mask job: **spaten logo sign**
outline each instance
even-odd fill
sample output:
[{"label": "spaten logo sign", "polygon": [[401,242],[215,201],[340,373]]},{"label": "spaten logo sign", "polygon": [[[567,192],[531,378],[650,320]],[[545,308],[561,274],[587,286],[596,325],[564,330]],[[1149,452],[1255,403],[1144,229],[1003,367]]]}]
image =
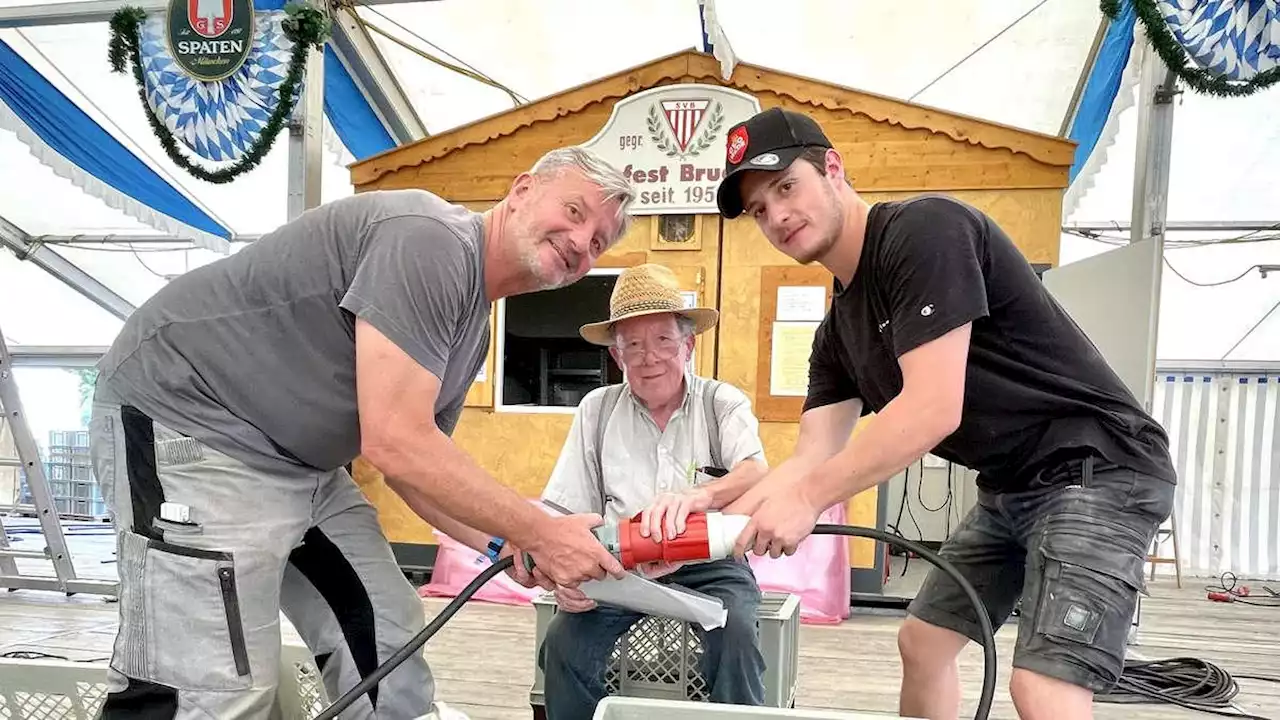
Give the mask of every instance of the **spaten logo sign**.
[{"label": "spaten logo sign", "polygon": [[255,15],[252,0],[170,0],[168,11],[168,40],[171,54],[181,69],[194,79],[205,81],[215,81],[228,77],[241,67],[252,48]]}]

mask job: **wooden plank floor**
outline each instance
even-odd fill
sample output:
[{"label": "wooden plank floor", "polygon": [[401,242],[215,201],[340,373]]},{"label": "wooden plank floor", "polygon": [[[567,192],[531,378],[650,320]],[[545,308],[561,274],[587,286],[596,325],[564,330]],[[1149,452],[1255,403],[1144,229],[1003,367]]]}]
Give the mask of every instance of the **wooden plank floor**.
[{"label": "wooden plank floor", "polygon": [[[473,604],[463,609],[428,645],[428,655],[437,676],[442,699],[459,702],[472,718],[512,719],[529,717],[527,702],[533,671],[534,626],[530,609]],[[1144,660],[1194,656],[1214,663],[1231,673],[1280,675],[1280,608],[1264,608],[1206,602],[1200,581],[1187,580],[1179,591],[1170,580],[1152,586],[1152,597],[1144,600],[1142,623],[1133,655]],[[856,615],[838,627],[803,626],[801,634],[798,706],[896,713],[901,668],[896,654],[896,634],[901,618],[875,615]],[[1237,705],[1244,712],[1280,720],[1280,684],[1241,679]],[[999,672],[992,718],[1016,718],[1007,689],[1016,626],[1008,625],[997,633]],[[1101,720],[1208,717],[1202,714],[1167,705],[1123,705],[1096,703],[1095,716]],[[972,717],[982,686],[982,652],[972,645],[961,658],[964,717]],[[426,600],[429,615],[446,605],[444,600]],[[487,665],[478,658],[491,652],[496,666]]]},{"label": "wooden plank floor", "polygon": [[[466,711],[474,720],[530,718],[529,690],[533,681],[535,626],[533,608],[468,604],[425,648],[437,679],[440,697]],[[1196,657],[1213,662],[1229,672],[1280,676],[1280,610],[1206,601],[1202,580],[1185,579],[1180,591],[1170,579],[1160,579],[1151,584],[1152,597],[1144,601],[1139,643],[1130,650],[1141,659]],[[875,711],[893,714],[896,710],[900,667],[896,652],[896,633],[901,617],[857,614],[839,626],[804,626],[801,632],[799,706]],[[80,660],[101,660],[109,654],[116,623],[116,605],[90,596],[65,597],[52,593],[21,591],[0,594],[0,655],[17,651],[40,652]],[[1245,712],[1280,720],[1280,684],[1241,679],[1237,706]],[[1167,705],[1113,705],[1098,703],[1095,716],[1101,720],[1210,717]],[[1016,718],[1007,690],[1009,667],[1016,627],[1008,624],[997,633],[1000,671],[992,718]],[[981,686],[982,656],[979,647],[969,647],[960,660],[965,707],[960,717],[972,717]],[[912,572],[888,588],[890,594],[910,595],[918,585],[923,564],[913,563]],[[113,565],[76,560],[81,575],[111,577]],[[447,601],[427,598],[423,603],[432,618]],[[285,623],[285,641],[297,643],[296,634]]]}]

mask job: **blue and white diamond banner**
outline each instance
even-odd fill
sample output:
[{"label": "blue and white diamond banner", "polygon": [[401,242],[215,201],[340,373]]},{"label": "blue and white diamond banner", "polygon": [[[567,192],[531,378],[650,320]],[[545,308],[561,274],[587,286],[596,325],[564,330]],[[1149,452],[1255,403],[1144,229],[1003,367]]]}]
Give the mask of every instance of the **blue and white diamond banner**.
[{"label": "blue and white diamond banner", "polygon": [[1280,64],[1280,0],[1161,0],[1157,5],[1157,10],[1176,39],[1196,65],[1229,81],[1244,82]]},{"label": "blue and white diamond banner", "polygon": [[163,13],[151,13],[140,27],[140,50],[146,98],[150,108],[176,139],[202,158],[216,162],[234,162],[244,156],[258,139],[280,101],[280,87],[286,78],[293,44],[282,31],[282,21],[288,17],[284,11],[256,12],[253,45],[244,63],[236,72],[222,80],[211,82],[196,80],[183,73],[171,54],[166,35],[167,19]]}]

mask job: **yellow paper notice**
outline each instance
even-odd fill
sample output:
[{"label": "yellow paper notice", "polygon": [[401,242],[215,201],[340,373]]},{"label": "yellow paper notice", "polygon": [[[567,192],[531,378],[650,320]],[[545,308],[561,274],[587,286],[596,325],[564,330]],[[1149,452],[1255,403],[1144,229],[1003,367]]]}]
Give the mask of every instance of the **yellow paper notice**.
[{"label": "yellow paper notice", "polygon": [[809,364],[812,342],[819,322],[773,322],[771,357],[771,372],[769,393],[774,396],[792,396],[805,397],[807,390]]}]

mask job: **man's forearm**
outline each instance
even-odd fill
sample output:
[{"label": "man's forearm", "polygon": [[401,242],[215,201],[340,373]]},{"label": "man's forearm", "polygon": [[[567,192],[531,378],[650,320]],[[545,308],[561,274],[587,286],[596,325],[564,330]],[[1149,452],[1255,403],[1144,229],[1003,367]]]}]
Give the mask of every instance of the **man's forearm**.
[{"label": "man's forearm", "polygon": [[492,536],[469,526],[450,517],[438,508],[422,493],[409,483],[399,483],[396,489],[409,507],[435,529],[474,550],[484,553]]},{"label": "man's forearm", "polygon": [[[437,429],[417,436],[402,435],[369,460],[386,475],[389,485],[408,502],[414,511],[452,536],[452,531],[465,535],[456,539],[474,548],[473,542],[479,542],[481,549],[492,535],[503,537],[519,547],[527,547],[536,535],[541,522],[549,518],[510,488],[505,487],[476,464],[474,460]],[[450,520],[453,524],[451,532],[447,527]]]},{"label": "man's forearm", "polygon": [[863,491],[886,481],[937,445],[951,430],[939,426],[927,409],[908,400],[901,402],[897,398],[873,417],[859,433],[839,452],[807,473],[801,489],[813,507],[826,508],[845,501]]},{"label": "man's forearm", "polygon": [[777,466],[767,471],[764,476],[738,498],[725,506],[721,506],[724,511],[736,513],[752,514],[767,495],[783,487],[794,485],[801,480],[813,469],[820,465],[824,457],[817,453],[801,451],[785,460]]}]

